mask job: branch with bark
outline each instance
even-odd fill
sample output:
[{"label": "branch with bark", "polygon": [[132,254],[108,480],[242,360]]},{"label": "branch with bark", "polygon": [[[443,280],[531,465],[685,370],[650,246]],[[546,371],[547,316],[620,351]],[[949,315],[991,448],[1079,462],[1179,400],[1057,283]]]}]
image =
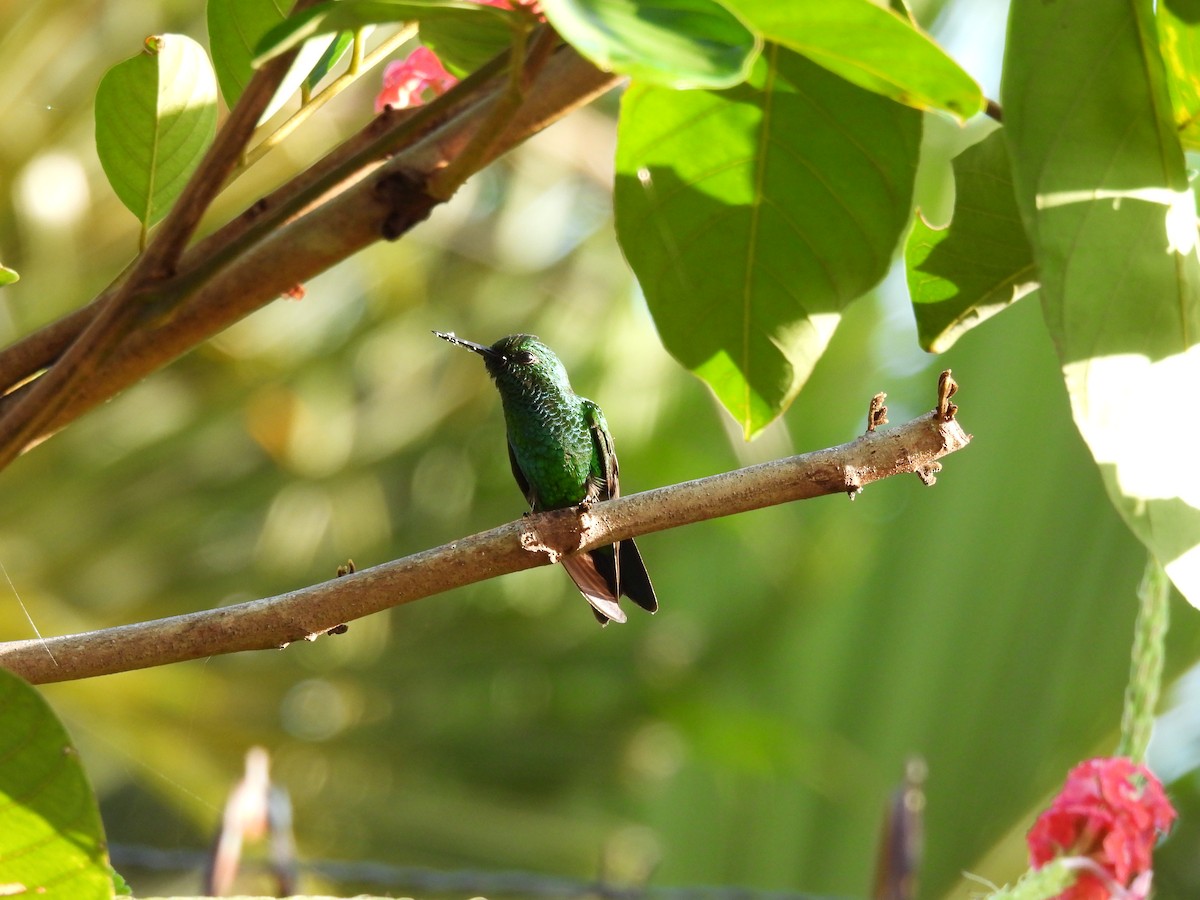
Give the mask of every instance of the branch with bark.
[{"label": "branch with bark", "polygon": [[[265,104],[287,64],[282,56],[257,75],[214,145],[212,165],[203,164],[144,254],[125,275],[86,306],[0,351],[0,468],[34,444],[242,318],[378,240],[400,238],[449,197],[437,176],[450,167],[457,173],[450,187],[616,84],[620,78],[597,69],[544,27],[532,36],[522,69],[520,103],[514,105],[506,57],[494,59],[433,103],[415,110],[386,111],[349,140],[211,235],[183,249],[183,245],[244,146],[259,103]],[[498,134],[489,134],[497,107],[511,112]],[[455,165],[465,154],[469,166]]]},{"label": "branch with bark", "polygon": [[620,540],[788,502],[844,492],[854,498],[868,483],[911,472],[932,485],[942,457],[963,448],[971,439],[955,418],[956,407],[948,401],[956,386],[946,371],[939,380],[938,405],[932,412],[885,431],[877,427],[887,420],[878,395],[871,402],[868,431],[850,443],[603,502],[582,513],[576,508],[539,513],[442,546],[289,593],[216,609],[73,635],[0,644],[0,665],[36,684],[72,680],[248,650],[273,649],[343,631],[346,622],[465,585],[554,562],[569,553],[582,552]]}]

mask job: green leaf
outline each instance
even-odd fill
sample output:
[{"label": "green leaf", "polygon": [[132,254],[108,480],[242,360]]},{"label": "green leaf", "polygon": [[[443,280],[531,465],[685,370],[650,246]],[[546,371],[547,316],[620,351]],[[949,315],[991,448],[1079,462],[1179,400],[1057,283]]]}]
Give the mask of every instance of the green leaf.
[{"label": "green leaf", "polygon": [[19,280],[20,275],[14,270],[0,264],[0,286],[3,286],[14,283]]},{"label": "green leaf", "polygon": [[1179,0],[1160,4],[1157,17],[1159,39],[1168,76],[1167,82],[1171,97],[1175,126],[1184,145],[1191,150],[1200,150],[1200,25],[1194,12],[1180,8]]},{"label": "green leaf", "polygon": [[994,131],[982,141],[964,150],[953,162],[956,191],[954,218],[948,227],[933,228],[918,215],[905,246],[906,275],[922,348],[934,352],[944,352],[964,333],[1036,289],[1036,269],[1014,196],[1007,147],[1002,130]]},{"label": "green leaf", "polygon": [[216,82],[206,54],[201,46],[184,35],[166,34],[146,39],[146,51],[111,68],[100,81],[95,102],[97,152],[106,175],[117,196],[142,221],[144,230],[161,219],[177,198],[214,137],[217,117]]},{"label": "green leaf", "polygon": [[[337,34],[305,79],[305,83],[310,91],[315,89],[320,82],[332,69],[352,46],[354,41],[354,31],[344,31]],[[364,31],[369,31],[369,25]]]},{"label": "green leaf", "polygon": [[621,73],[642,82],[676,88],[729,88],[744,81],[761,47],[761,40],[725,7],[712,0],[543,0],[542,7],[550,24],[583,55],[603,70]]},{"label": "green leaf", "polygon": [[98,807],[75,749],[63,727],[40,694],[16,676],[0,668],[0,800],[0,883],[22,887],[21,896],[86,900],[113,897],[114,891]]},{"label": "green leaf", "polygon": [[887,271],[894,247],[908,220],[922,121],[917,113],[854,86],[784,48],[768,44],[748,83],[724,92],[681,92],[635,84],[624,96],[619,126],[615,199],[617,235],[624,253],[639,279],[665,346],[682,364],[706,381],[750,437],[771,422],[794,398],[826,346],[844,306],[876,284]]},{"label": "green leaf", "polygon": [[510,22],[501,18],[461,15],[427,19],[421,23],[419,33],[421,42],[436,54],[448,71],[462,78],[511,46],[513,34]]},{"label": "green leaf", "polygon": [[856,85],[918,109],[941,110],[964,120],[983,110],[985,100],[977,83],[925,33],[915,28],[906,16],[867,0],[824,0],[798,3],[775,0],[729,0],[730,5],[766,39],[789,47]]},{"label": "green leaf", "polygon": [[508,9],[501,9],[466,0],[333,0],[309,8],[271,28],[258,43],[252,65],[256,67],[313,37],[345,31],[353,31],[368,25],[392,22],[417,21],[424,25],[431,22],[460,21],[469,16],[469,21],[479,24],[490,19],[507,23],[517,14]]},{"label": "green leaf", "polygon": [[[209,0],[207,8],[208,31],[214,66],[222,94],[228,106],[234,106],[242,94],[253,73],[254,50],[258,42],[273,28],[284,22],[291,4],[288,0]],[[260,121],[266,121],[285,104],[324,57],[335,37],[330,35],[305,44],[262,114]]]},{"label": "green leaf", "polygon": [[1195,206],[1148,4],[1091,4],[1070,9],[1034,0],[1013,3],[1005,65],[1004,107],[1016,195],[1039,269],[1046,320],[1058,350],[1077,425],[1102,472],[1109,494],[1132,529],[1158,558],[1177,587],[1193,604],[1200,605],[1200,468],[1195,465],[1194,393],[1200,374],[1200,285]]}]

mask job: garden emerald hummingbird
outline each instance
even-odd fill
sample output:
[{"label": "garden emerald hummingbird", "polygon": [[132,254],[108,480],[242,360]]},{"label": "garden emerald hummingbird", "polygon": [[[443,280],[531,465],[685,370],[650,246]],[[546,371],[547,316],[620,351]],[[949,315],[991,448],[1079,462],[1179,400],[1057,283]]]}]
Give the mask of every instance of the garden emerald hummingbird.
[{"label": "garden emerald hummingbird", "polygon": [[[479,354],[500,393],[506,422],[508,453],[513,475],[534,512],[587,505],[619,496],[617,457],[604,415],[595,403],[574,393],[563,364],[551,350],[532,335],[512,334],[488,346],[461,339],[450,333],[434,332],[437,336]],[[617,599],[623,594],[651,613],[658,609],[655,593],[636,545],[630,540],[563,557],[562,563],[601,623],[627,621]]]}]

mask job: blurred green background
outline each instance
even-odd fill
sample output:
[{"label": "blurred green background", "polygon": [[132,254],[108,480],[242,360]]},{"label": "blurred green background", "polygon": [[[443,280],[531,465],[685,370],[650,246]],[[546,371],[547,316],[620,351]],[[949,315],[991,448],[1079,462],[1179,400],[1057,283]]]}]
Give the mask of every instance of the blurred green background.
[{"label": "blurred green background", "polygon": [[[567,363],[576,390],[603,405],[620,454],[627,493],[849,440],[862,430],[870,396],[884,389],[894,423],[932,408],[937,371],[953,367],[970,448],[950,458],[932,490],[910,477],[874,485],[853,502],[837,496],[645,537],[639,541],[663,607],[601,631],[563,571],[547,567],[472,586],[352,623],[348,634],[275,652],[230,656],[43,689],[78,743],[98,791],[111,844],[179,851],[204,849],[249,745],[271,749],[275,778],[292,793],[301,857],[487,873],[509,869],[626,884],[712,885],[867,896],[884,805],[913,754],[928,762],[925,896],[969,896],[962,869],[1003,883],[1024,868],[1023,829],[1076,760],[1114,747],[1143,553],[1113,512],[1076,431],[1035,299],[1018,305],[937,359],[921,353],[898,278],[850,309],[827,355],[785,419],[749,446],[703,388],[666,357],[613,237],[610,200],[615,96],[564,121],[471,181],[458,197],[400,243],[377,246],[307,284],[304,300],[280,300],[29,453],[2,475],[0,639],[25,638],[41,634],[74,632],[238,602],[328,579],[346,558],[370,566],[515,519],[525,507],[508,469],[499,401],[479,362],[432,337],[435,327],[487,343],[514,330],[538,333]],[[0,260],[23,278],[0,293],[0,338],[6,344],[86,301],[122,269],[136,246],[137,226],[105,185],[93,148],[91,97],[102,73],[161,30],[205,36],[199,3],[140,3],[0,4]],[[1183,687],[1156,753],[1186,814],[1159,860],[1158,896],[1196,896],[1196,693]],[[213,226],[368,120],[375,79],[344,96],[222,198]],[[1005,4],[966,3],[917,11],[994,96]],[[1181,673],[1200,653],[1194,612],[1176,598],[1168,668]],[[195,871],[160,872],[119,865],[139,894],[196,891]],[[980,134],[931,119],[928,158],[936,163]],[[950,197],[934,164],[921,177],[922,206],[943,217]],[[306,876],[309,892],[416,889]]]}]

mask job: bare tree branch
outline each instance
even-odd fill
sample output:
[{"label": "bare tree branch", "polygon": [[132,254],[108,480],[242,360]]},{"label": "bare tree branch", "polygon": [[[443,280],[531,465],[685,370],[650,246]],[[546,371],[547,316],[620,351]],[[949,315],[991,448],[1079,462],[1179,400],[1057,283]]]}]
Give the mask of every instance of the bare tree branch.
[{"label": "bare tree branch", "polygon": [[584,514],[572,509],[540,513],[430,550],[289,593],[232,606],[68,636],[0,644],[0,665],[35,683],[72,680],[246,650],[282,648],[297,640],[314,640],[346,622],[399,605],[504,574],[553,563],[562,555],[641,535],[796,500],[838,493],[856,494],[873,481],[903,473],[918,473],[931,484],[940,458],[966,446],[971,439],[944,406],[888,431],[872,430],[850,443],[600,503]]}]

